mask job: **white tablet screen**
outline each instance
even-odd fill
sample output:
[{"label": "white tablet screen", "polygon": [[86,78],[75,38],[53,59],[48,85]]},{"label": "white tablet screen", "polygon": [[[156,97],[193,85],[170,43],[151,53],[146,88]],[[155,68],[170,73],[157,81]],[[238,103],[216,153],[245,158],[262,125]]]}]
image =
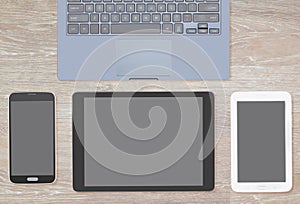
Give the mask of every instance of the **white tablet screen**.
[{"label": "white tablet screen", "polygon": [[285,161],[285,102],[281,101],[271,101],[269,102],[238,102],[237,106],[238,134],[238,182],[286,182]]}]

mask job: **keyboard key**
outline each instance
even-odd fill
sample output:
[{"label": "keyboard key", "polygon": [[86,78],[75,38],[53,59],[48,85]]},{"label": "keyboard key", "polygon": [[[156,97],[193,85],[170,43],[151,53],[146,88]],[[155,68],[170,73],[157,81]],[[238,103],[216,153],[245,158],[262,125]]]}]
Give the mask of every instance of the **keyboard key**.
[{"label": "keyboard key", "polygon": [[96,4],[95,9],[96,12],[104,12],[104,4]]},{"label": "keyboard key", "polygon": [[210,34],[219,34],[219,28],[210,28],[209,31]]},{"label": "keyboard key", "polygon": [[152,17],[152,21],[155,22],[160,22],[161,20],[161,15],[159,14],[153,14]]},{"label": "keyboard key", "polygon": [[205,0],[208,2],[219,2],[219,0]]},{"label": "keyboard key", "polygon": [[132,14],[131,17],[131,21],[134,22],[140,22],[140,14]]},{"label": "keyboard key", "polygon": [[176,12],[176,4],[168,4],[167,7],[168,12]]},{"label": "keyboard key", "polygon": [[117,4],[116,7],[116,12],[125,12],[125,5],[123,4]]},{"label": "keyboard key", "polygon": [[99,14],[91,14],[90,17],[90,21],[93,22],[99,22]]},{"label": "keyboard key", "polygon": [[88,12],[94,12],[94,5],[92,4],[88,4],[86,5],[85,6],[85,11]]},{"label": "keyboard key", "polygon": [[163,14],[162,17],[162,21],[165,22],[171,22],[171,14]]},{"label": "keyboard key", "polygon": [[219,14],[194,14],[193,19],[194,17],[194,22],[218,22],[219,20]]},{"label": "keyboard key", "polygon": [[179,3],[178,6],[178,11],[181,12],[186,12],[187,11],[187,7],[186,4],[182,3]]},{"label": "keyboard key", "polygon": [[133,4],[127,4],[126,7],[126,11],[129,12],[134,12],[135,10],[135,5]]},{"label": "keyboard key", "polygon": [[202,28],[206,28],[207,29],[208,28],[208,24],[206,23],[198,23],[198,27],[199,29]]},{"label": "keyboard key", "polygon": [[72,4],[68,5],[68,11],[71,12],[83,12],[84,11],[84,7],[83,4]]},{"label": "keyboard key", "polygon": [[186,31],[187,34],[196,34],[196,28],[187,28]]},{"label": "keyboard key", "polygon": [[137,4],[136,8],[137,12],[145,12],[145,4]]},{"label": "keyboard key", "polygon": [[89,15],[87,14],[69,14],[68,17],[68,21],[71,22],[88,22],[89,20]]},{"label": "keyboard key", "polygon": [[193,3],[189,3],[188,6],[188,11],[191,12],[196,12],[197,10],[197,4]]},{"label": "keyboard key", "polygon": [[150,12],[155,12],[156,10],[156,4],[148,4],[147,7],[147,11]]},{"label": "keyboard key", "polygon": [[201,29],[201,28],[208,29],[208,24],[206,23],[198,23],[198,28]]},{"label": "keyboard key", "polygon": [[101,34],[109,34],[110,33],[110,29],[108,24],[101,24],[101,32],[100,30]]},{"label": "keyboard key", "polygon": [[162,25],[162,33],[167,34],[172,34],[173,32],[173,25],[170,23],[166,23]]},{"label": "keyboard key", "polygon": [[151,20],[151,15],[149,14],[142,14],[142,22],[150,22]]},{"label": "keyboard key", "polygon": [[81,2],[81,0],[68,0],[68,2]]},{"label": "keyboard key", "polygon": [[90,27],[90,33],[93,34],[99,34],[99,24],[91,24]]},{"label": "keyboard key", "polygon": [[79,25],[75,24],[69,24],[68,27],[68,33],[71,34],[78,34],[79,32]]},{"label": "keyboard key", "polygon": [[158,4],[157,7],[157,11],[160,12],[165,12],[166,10],[166,4]]},{"label": "keyboard key", "polygon": [[198,29],[198,33],[201,34],[208,34],[208,29],[206,28],[200,28],[202,29]]},{"label": "keyboard key", "polygon": [[183,22],[192,22],[192,14],[183,14]]},{"label": "keyboard key", "polygon": [[130,15],[128,14],[122,14],[121,17],[121,21],[124,22],[129,22],[130,20]]},{"label": "keyboard key", "polygon": [[133,32],[135,34],[160,34],[161,32],[161,26],[160,24],[156,24],[152,23],[150,24],[112,24],[111,27],[111,33],[114,34],[124,34]]},{"label": "keyboard key", "polygon": [[81,24],[80,27],[80,34],[89,34],[89,25],[87,24]]},{"label": "keyboard key", "polygon": [[219,12],[219,4],[199,4],[198,7],[198,11],[201,12]]},{"label": "keyboard key", "polygon": [[119,22],[120,20],[120,15],[118,14],[113,13],[115,14],[111,14],[111,21],[114,22]]},{"label": "keyboard key", "polygon": [[101,22],[109,22],[109,14],[101,14]]},{"label": "keyboard key", "polygon": [[106,4],[106,12],[114,12],[115,10],[115,5],[113,4]]},{"label": "keyboard key", "polygon": [[181,23],[175,23],[174,28],[174,32],[178,34],[183,34],[183,24]]},{"label": "keyboard key", "polygon": [[181,14],[173,14],[173,22],[181,22]]}]

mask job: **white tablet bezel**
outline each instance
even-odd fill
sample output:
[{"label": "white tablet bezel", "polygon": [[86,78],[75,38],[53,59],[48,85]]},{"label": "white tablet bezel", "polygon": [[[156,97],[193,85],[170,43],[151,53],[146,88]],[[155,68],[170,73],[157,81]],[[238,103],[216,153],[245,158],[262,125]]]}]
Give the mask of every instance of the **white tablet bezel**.
[{"label": "white tablet bezel", "polygon": [[[287,92],[235,92],[231,97],[231,185],[233,190],[237,192],[286,192],[291,190],[292,186],[292,104],[291,95]],[[238,169],[237,158],[237,103],[243,101],[248,101],[252,102],[257,101],[285,101],[285,144],[286,178],[286,182],[238,182],[237,167]]]}]

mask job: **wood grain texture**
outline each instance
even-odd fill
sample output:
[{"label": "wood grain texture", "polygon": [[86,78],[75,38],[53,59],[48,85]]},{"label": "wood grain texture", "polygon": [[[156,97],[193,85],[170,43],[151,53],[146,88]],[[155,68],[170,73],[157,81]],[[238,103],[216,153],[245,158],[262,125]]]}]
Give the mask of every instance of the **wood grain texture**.
[{"label": "wood grain texture", "polygon": [[[56,33],[57,9],[56,0],[0,0],[1,5],[0,12],[0,203],[78,203],[205,203],[300,203],[300,52],[300,0],[265,0],[261,1],[239,0],[232,0],[231,7],[231,79],[227,81],[216,81],[208,82],[208,88],[204,82],[173,82],[159,81],[155,82],[129,81],[120,83],[115,81],[96,82],[87,82],[57,81],[57,40]],[[162,90],[158,86],[164,87],[175,91],[192,90],[196,91],[209,90],[216,93],[216,127],[217,135],[216,158],[216,189],[212,192],[107,192],[77,193],[72,190],[71,135],[71,96],[74,91],[81,90],[117,91],[134,91],[138,86],[146,90]],[[229,101],[231,93],[235,91],[248,91],[251,90],[282,90],[290,92],[293,98],[293,176],[294,188],[290,193],[265,194],[241,194],[232,192],[230,186],[230,106]],[[11,92],[20,92],[23,91],[50,91],[55,93],[57,102],[57,178],[55,184],[39,185],[16,185],[9,182],[8,163],[8,97]]]}]

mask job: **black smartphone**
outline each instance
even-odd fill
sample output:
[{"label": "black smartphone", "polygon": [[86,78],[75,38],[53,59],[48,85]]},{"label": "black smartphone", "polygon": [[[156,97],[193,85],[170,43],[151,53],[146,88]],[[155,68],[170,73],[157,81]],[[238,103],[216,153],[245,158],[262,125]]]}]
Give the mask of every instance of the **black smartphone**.
[{"label": "black smartphone", "polygon": [[55,179],[55,96],[51,93],[12,93],[9,98],[9,132],[10,154],[10,180],[15,183],[52,183]]}]

